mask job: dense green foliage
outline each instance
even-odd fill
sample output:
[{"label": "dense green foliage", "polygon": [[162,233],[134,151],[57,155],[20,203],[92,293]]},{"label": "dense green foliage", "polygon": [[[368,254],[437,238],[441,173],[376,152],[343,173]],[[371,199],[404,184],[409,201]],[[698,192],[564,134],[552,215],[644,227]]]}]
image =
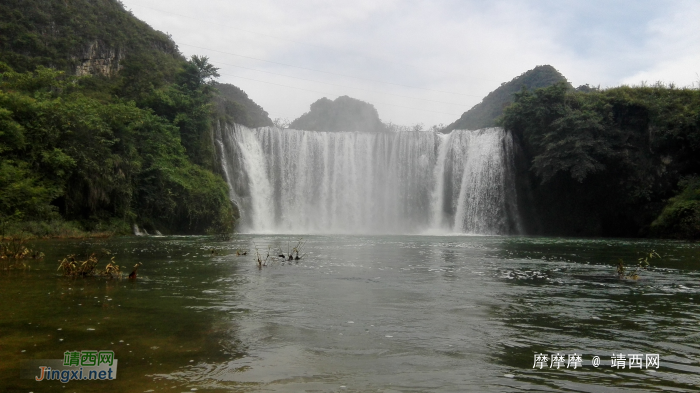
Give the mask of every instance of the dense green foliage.
[{"label": "dense green foliage", "polygon": [[[652,222],[661,212],[666,200],[674,195],[679,180],[700,173],[700,91],[693,89],[680,89],[659,85],[651,87],[621,87],[602,90],[573,91],[565,82],[533,91],[524,89],[515,96],[515,103],[506,109],[500,123],[521,141],[526,169],[521,178],[529,178],[529,185],[521,184],[521,194],[531,198],[520,205],[532,207],[526,214],[532,233],[610,236],[636,236],[648,234]],[[655,226],[659,229],[656,233],[672,236],[678,223],[692,207],[691,190],[672,200]],[[682,237],[697,237],[687,232]]]},{"label": "dense green foliage", "polygon": [[[85,58],[86,53],[92,44],[131,56],[131,66],[143,70],[152,69],[151,74],[142,79],[153,80],[150,76],[157,73],[172,71],[173,56],[178,54],[176,46],[168,36],[153,29],[124,10],[120,2],[112,0],[4,0],[0,5],[0,49],[0,61],[10,65],[18,72],[32,71],[39,65],[55,68],[73,73]],[[170,61],[170,67],[152,67],[156,64],[162,66]]]},{"label": "dense green foliage", "polygon": [[273,123],[266,111],[247,96],[245,92],[234,85],[222,83],[216,83],[215,86],[219,93],[216,98],[217,112],[225,115],[224,121],[240,124],[252,128],[267,126],[273,126]]},{"label": "dense green foliage", "polygon": [[176,74],[175,82],[160,89],[155,89],[141,100],[140,104],[145,107],[153,109],[155,113],[167,119],[174,125],[178,127],[182,143],[190,160],[208,169],[215,169],[215,163],[211,127],[213,111],[211,102],[215,94],[213,78],[219,76],[216,68],[209,64],[206,57],[193,56],[191,60],[183,64],[181,70]]},{"label": "dense green foliage", "polygon": [[134,103],[116,99],[107,102],[91,97],[79,78],[71,77],[60,71],[39,67],[36,72],[20,73],[9,71],[3,72],[0,81],[0,113],[2,117],[0,177],[0,215],[5,219],[30,220],[50,220],[60,215],[66,219],[82,221],[89,230],[113,218],[178,231],[202,231],[213,225],[230,226],[233,214],[224,182],[214,174],[189,160],[180,138],[180,131],[174,123],[148,109],[138,108]]},{"label": "dense green foliage", "polygon": [[346,96],[341,96],[333,100],[324,97],[311,104],[310,111],[304,114],[292,122],[289,127],[293,129],[317,131],[382,131],[387,128],[380,120],[376,109],[371,104]]},{"label": "dense green foliage", "polygon": [[694,177],[682,179],[679,185],[682,190],[678,195],[670,199],[668,203],[659,216],[651,225],[651,233],[655,236],[695,239],[700,239],[700,178]]},{"label": "dense green foliage", "polygon": [[132,223],[169,232],[231,231],[236,211],[229,199],[227,184],[215,173],[218,169],[212,142],[213,127],[220,119],[235,120],[248,116],[247,106],[231,113],[225,107],[217,114],[215,100],[219,97],[214,80],[218,73],[205,57],[183,58],[170,38],[135,18],[116,0],[8,0],[0,4],[0,122],[0,220],[4,231],[8,223],[36,234],[75,233],[75,229],[127,231]]},{"label": "dense green foliage", "polygon": [[568,84],[565,77],[554,68],[548,65],[542,65],[528,71],[508,82],[502,83],[500,87],[490,93],[479,103],[463,114],[458,120],[444,128],[443,132],[447,132],[457,129],[467,129],[474,130],[488,127],[492,127],[496,125],[496,120],[503,112],[504,108],[511,104],[514,99],[514,94],[519,92],[523,88],[531,90],[539,88],[547,87],[560,82],[564,82]]}]

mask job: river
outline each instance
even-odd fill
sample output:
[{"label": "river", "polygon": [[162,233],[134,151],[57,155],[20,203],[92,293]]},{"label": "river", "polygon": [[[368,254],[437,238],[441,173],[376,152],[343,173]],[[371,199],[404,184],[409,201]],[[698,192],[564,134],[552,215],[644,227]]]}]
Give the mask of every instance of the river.
[{"label": "river", "polygon": [[[632,391],[692,391],[700,385],[700,245],[688,242],[609,239],[573,239],[506,236],[304,236],[303,259],[289,263],[273,257],[260,270],[254,260],[255,247],[263,254],[293,247],[300,236],[238,235],[227,242],[206,237],[129,237],[100,240],[49,240],[32,242],[32,247],[46,253],[44,261],[30,261],[30,270],[0,271],[0,391],[126,392],[174,391],[367,392],[563,391],[603,392]],[[118,377],[111,381],[36,381],[19,378],[19,361],[33,359],[62,359],[65,350],[113,350],[118,361]],[[108,249],[122,266],[143,262],[136,280],[68,279],[55,270],[59,259],[68,254],[84,254]],[[623,259],[628,266],[653,249],[661,255],[635,280],[618,280],[615,272],[618,259]],[[538,354],[582,355],[582,363],[577,368],[534,363]],[[642,368],[630,368],[629,356],[659,354],[659,368],[642,362]],[[612,355],[625,355],[625,368],[611,366]],[[591,362],[595,355],[602,359],[597,368]],[[248,255],[236,256],[236,250],[248,250]]]}]

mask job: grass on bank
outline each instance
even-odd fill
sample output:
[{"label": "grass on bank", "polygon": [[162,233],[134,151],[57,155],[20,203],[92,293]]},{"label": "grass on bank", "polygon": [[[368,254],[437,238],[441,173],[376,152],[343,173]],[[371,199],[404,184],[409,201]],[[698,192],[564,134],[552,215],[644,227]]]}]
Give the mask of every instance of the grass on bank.
[{"label": "grass on bank", "polygon": [[0,240],[26,239],[69,238],[75,239],[90,238],[105,238],[117,235],[127,235],[132,233],[130,225],[124,221],[118,220],[111,220],[107,222],[89,223],[83,223],[75,221],[68,221],[58,219],[49,221],[24,221],[6,222],[0,223]]}]

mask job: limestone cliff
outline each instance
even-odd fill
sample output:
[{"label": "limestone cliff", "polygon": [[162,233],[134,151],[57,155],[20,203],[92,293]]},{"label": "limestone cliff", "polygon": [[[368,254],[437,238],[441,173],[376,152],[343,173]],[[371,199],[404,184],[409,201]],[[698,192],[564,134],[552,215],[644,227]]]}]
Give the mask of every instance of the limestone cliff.
[{"label": "limestone cliff", "polygon": [[141,64],[152,58],[151,66],[162,66],[169,61],[155,58],[166,56],[178,62],[184,60],[169,36],[150,27],[126,10],[119,0],[3,0],[0,4],[0,60],[19,72],[32,71],[38,66],[51,67],[81,76],[90,75],[113,76],[123,68],[125,60],[129,57],[138,58]]},{"label": "limestone cliff", "polygon": [[87,45],[78,55],[74,57],[77,64],[74,71],[77,76],[90,75],[114,76],[121,68],[120,63],[124,56],[124,50],[118,47],[114,48],[109,46],[100,40],[94,40]]}]

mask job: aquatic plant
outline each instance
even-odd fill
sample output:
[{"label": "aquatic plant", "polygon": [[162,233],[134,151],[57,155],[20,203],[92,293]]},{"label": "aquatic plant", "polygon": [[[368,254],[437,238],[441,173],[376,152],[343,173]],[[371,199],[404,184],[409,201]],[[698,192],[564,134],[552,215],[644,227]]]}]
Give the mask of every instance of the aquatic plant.
[{"label": "aquatic plant", "polygon": [[0,259],[8,260],[13,259],[17,260],[22,259],[43,259],[44,254],[40,252],[31,249],[26,246],[27,239],[23,238],[16,238],[9,241],[0,243]]},{"label": "aquatic plant", "polygon": [[82,261],[77,260],[74,254],[71,254],[67,256],[60,261],[59,266],[57,270],[62,270],[64,275],[73,277],[82,276],[82,277],[94,275],[98,260],[93,252],[86,260]]},{"label": "aquatic plant", "polygon": [[121,278],[122,276],[121,270],[120,266],[115,263],[115,258],[113,255],[110,260],[110,261],[105,268],[103,273],[105,276],[109,276],[111,278]]},{"label": "aquatic plant", "polygon": [[[654,258],[662,258],[655,250],[651,250],[648,254],[646,254],[638,259],[635,265],[629,267],[625,265],[623,259],[618,259],[617,272],[619,279],[628,279],[635,280],[639,279],[639,274],[641,270],[647,270],[650,266],[649,261]],[[635,269],[629,272],[628,268],[632,268]]]},{"label": "aquatic plant", "polygon": [[22,269],[30,267],[23,261],[29,259],[40,260],[44,258],[44,253],[31,249],[26,246],[27,238],[16,238],[5,242],[0,242],[0,270]]},{"label": "aquatic plant", "polygon": [[[58,270],[62,271],[64,276],[74,277],[104,276],[110,278],[122,278],[121,267],[116,264],[114,255],[111,257],[110,261],[103,270],[98,269],[97,266],[99,262],[99,259],[96,253],[91,253],[85,260],[81,261],[73,254],[68,255],[59,262]],[[109,255],[109,250],[105,252]]]}]

